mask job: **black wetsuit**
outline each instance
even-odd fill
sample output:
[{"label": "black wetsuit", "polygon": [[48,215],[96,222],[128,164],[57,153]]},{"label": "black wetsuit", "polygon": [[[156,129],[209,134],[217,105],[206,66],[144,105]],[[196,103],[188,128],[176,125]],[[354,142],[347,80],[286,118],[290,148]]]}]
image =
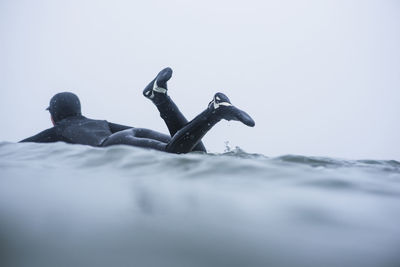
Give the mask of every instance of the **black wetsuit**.
[{"label": "black wetsuit", "polygon": [[45,130],[34,136],[22,140],[21,142],[35,142],[44,143],[62,141],[67,143],[88,145],[97,147],[102,146],[105,140],[114,133],[133,128],[133,127],[110,123],[104,120],[97,120],[89,119],[81,115],[68,117],[56,123],[54,127]]},{"label": "black wetsuit", "polygon": [[55,126],[43,131],[36,135],[23,140],[20,142],[27,142],[48,143],[60,141],[73,144],[79,144],[100,147],[121,144],[147,148],[176,153],[185,153],[191,151],[206,151],[202,142],[194,148],[189,149],[179,145],[175,148],[171,147],[167,148],[168,143],[171,141],[171,136],[148,129],[142,128],[137,128],[108,122],[104,120],[97,120],[89,119],[81,115],[77,115],[69,117],[57,122]]},{"label": "black wetsuit", "polygon": [[170,144],[172,135],[173,136],[189,122],[186,119],[168,95],[157,107],[160,111],[160,115],[165,121],[170,132],[171,136],[151,130],[150,129],[138,128],[108,122],[105,120],[95,120],[87,118],[81,115],[80,101],[76,95],[65,91],[54,96],[50,102],[49,110],[55,123],[55,126],[43,131],[38,134],[20,141],[21,142],[30,142],[47,143],[60,141],[73,144],[79,144],[100,147],[121,144],[150,148],[173,153],[186,153],[192,151],[207,151],[200,140],[189,140],[190,145],[181,146],[181,142],[187,142],[185,138],[176,139],[175,144]]},{"label": "black wetsuit", "polygon": [[202,113],[189,122],[186,119],[172,100],[166,93],[166,83],[162,89],[165,92],[149,91],[154,85],[157,85],[158,78],[164,78],[164,83],[171,77],[172,71],[169,67],[160,72],[158,76],[146,87],[144,93],[146,97],[150,96],[150,98],[160,112],[160,116],[165,121],[171,136],[164,134],[152,130],[127,126],[108,122],[104,120],[94,120],[82,116],[79,98],[75,94],[68,92],[58,93],[52,98],[48,109],[52,116],[55,126],[36,135],[23,140],[20,142],[53,142],[62,141],[67,143],[88,145],[98,147],[122,144],[150,148],[173,153],[186,153],[192,151],[207,151],[201,141],[202,137],[218,122],[222,119],[231,120],[238,120],[249,126],[254,126],[254,122],[248,114],[231,105],[229,100],[224,94],[220,93],[215,94],[214,99]]}]

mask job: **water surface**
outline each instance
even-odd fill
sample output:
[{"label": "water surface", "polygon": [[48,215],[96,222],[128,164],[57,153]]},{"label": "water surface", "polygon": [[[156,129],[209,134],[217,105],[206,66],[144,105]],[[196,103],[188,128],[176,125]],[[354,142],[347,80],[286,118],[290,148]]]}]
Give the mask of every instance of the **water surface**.
[{"label": "water surface", "polygon": [[176,155],[124,146],[98,148],[60,143],[48,144],[28,144],[0,143],[0,236],[1,266],[244,266],[400,266],[400,163],[396,161],[368,160],[349,160],[291,155],[274,158],[244,152],[238,149],[222,154],[196,154]]}]

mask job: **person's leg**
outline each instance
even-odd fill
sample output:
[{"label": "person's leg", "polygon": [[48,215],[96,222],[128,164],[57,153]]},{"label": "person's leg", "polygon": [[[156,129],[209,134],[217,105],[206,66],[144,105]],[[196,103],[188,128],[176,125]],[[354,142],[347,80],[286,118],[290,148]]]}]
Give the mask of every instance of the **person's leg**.
[{"label": "person's leg", "polygon": [[206,110],[204,111],[176,133],[166,147],[166,152],[175,153],[187,153],[193,150],[193,149],[200,141],[205,134],[217,123],[222,119],[229,120],[235,120],[240,121],[246,125],[252,127],[255,125],[254,120],[245,112],[233,106],[227,96],[221,93],[217,93],[209,104]]},{"label": "person's leg", "polygon": [[241,122],[248,126],[252,127],[256,124],[251,117],[245,112],[232,105],[227,97],[221,93],[217,93],[209,104],[206,110],[204,111],[181,129],[171,138],[168,136],[152,130],[140,128],[135,128],[129,129],[112,134],[101,146],[108,146],[122,144],[154,149],[174,153],[187,153],[193,151],[195,146],[200,142],[202,137],[217,123],[222,119],[229,120],[236,120]]},{"label": "person's leg", "polygon": [[169,143],[171,139],[171,138],[169,135],[165,134],[152,130],[144,128],[135,128],[135,136],[139,138],[143,138],[152,139],[163,142],[164,143]]},{"label": "person's leg", "polygon": [[171,139],[169,136],[158,132],[147,129],[139,128],[132,128],[115,133],[111,135],[106,139],[102,145],[103,147],[115,145],[121,145],[121,144],[153,149],[163,151],[165,151],[166,145]]},{"label": "person's leg", "polygon": [[[167,81],[171,78],[172,74],[172,68],[165,68],[158,74],[154,80],[150,82],[144,90],[143,95],[154,103],[160,113],[161,118],[163,119],[167,126],[170,133],[171,137],[173,136],[189,122],[184,116],[176,105],[172,100],[167,94]],[[202,142],[199,142],[193,149],[193,151],[200,151],[207,152]]]}]

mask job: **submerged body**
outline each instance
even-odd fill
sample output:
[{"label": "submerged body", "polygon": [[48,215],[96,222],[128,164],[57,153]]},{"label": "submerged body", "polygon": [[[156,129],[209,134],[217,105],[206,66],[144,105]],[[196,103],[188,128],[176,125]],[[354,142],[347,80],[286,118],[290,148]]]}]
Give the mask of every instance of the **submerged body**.
[{"label": "submerged body", "polygon": [[192,151],[207,151],[200,140],[212,127],[222,119],[240,121],[246,125],[253,127],[255,123],[247,113],[233,106],[225,95],[217,92],[207,108],[190,122],[185,118],[171,98],[167,94],[167,82],[171,77],[172,71],[169,67],[159,73],[156,77],[144,90],[143,94],[155,104],[170,132],[170,136],[148,129],[132,127],[108,122],[104,120],[95,120],[84,117],[81,113],[80,99],[73,93],[65,92],[57,94],[51,99],[49,109],[54,126],[34,136],[25,139],[20,142],[53,142],[62,141],[68,143],[88,145],[97,147],[121,144],[150,148],[171,153],[186,153]]},{"label": "submerged body", "polygon": [[132,128],[132,127],[111,123],[104,120],[97,120],[89,119],[81,115],[71,116],[58,122],[55,126],[29,138],[22,140],[22,142],[41,142],[41,143],[62,141],[67,143],[88,145],[98,147],[102,146],[109,136],[119,131]]},{"label": "submerged body", "polygon": [[[124,141],[126,144],[131,136],[132,141],[132,145],[140,147],[147,147],[154,148],[157,144],[161,144],[158,150],[162,150],[165,149],[165,144],[171,140],[169,136],[148,129],[138,128],[112,123],[105,120],[96,120],[87,118],[81,115],[76,115],[78,116],[68,117],[58,122],[55,126],[36,135],[23,140],[20,142],[29,142],[48,143],[61,141],[66,143],[88,145],[98,147],[108,146],[114,144]],[[165,143],[156,142],[153,146],[150,144],[152,140],[157,140]]]}]

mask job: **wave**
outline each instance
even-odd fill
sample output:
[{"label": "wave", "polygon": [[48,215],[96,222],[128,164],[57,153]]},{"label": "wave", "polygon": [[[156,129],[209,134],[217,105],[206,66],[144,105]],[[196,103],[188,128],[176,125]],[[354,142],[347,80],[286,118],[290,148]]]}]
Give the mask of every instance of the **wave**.
[{"label": "wave", "polygon": [[45,144],[23,143],[19,144],[2,142],[0,148],[0,247],[5,251],[2,266],[108,266],[113,265],[168,266],[397,266],[400,262],[397,249],[400,244],[400,231],[398,225],[400,210],[400,163],[393,160],[351,160],[293,155],[270,157],[260,154],[248,153],[237,147],[222,153],[193,153],[178,155],[126,146],[99,148],[61,143]]},{"label": "wave", "polygon": [[[132,164],[132,166],[153,164],[162,159],[168,162],[176,160],[181,164],[204,160],[207,161],[215,161],[218,156],[223,160],[228,158],[239,159],[250,159],[267,164],[279,163],[296,164],[312,167],[341,168],[375,168],[381,170],[396,172],[400,172],[400,162],[393,160],[351,160],[337,159],[325,157],[318,157],[295,155],[285,155],[277,157],[268,157],[262,154],[254,153],[247,153],[239,147],[233,149],[229,148],[223,153],[203,153],[195,152],[184,155],[176,155],[150,150],[125,146],[116,146],[105,148],[97,148],[79,145],[72,145],[59,142],[50,144],[22,143],[17,144],[6,142],[0,142],[0,156],[3,160],[11,160],[28,162],[38,160],[43,161],[48,160],[52,162],[56,162],[62,159],[62,163],[75,163],[77,167],[97,167],[112,164],[122,167],[126,167]],[[223,167],[233,167],[230,161],[226,161]],[[235,164],[239,163],[243,163],[243,161],[234,161]],[[134,160],[139,162],[132,163]]]}]

